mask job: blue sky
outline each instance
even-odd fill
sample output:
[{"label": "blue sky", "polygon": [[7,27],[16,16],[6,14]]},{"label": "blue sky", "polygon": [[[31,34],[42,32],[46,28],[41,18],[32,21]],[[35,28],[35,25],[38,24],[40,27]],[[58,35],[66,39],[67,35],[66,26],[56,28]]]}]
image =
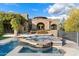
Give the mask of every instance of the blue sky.
[{"label": "blue sky", "polygon": [[5,3],[7,4],[0,4],[0,11],[9,12],[23,13],[28,13],[31,18],[33,17],[40,16],[46,16],[46,17],[50,16],[50,15],[47,10],[47,7],[48,9],[49,5],[53,5],[54,4],[44,3],[23,3],[11,4],[7,3],[9,4]]},{"label": "blue sky", "polygon": [[60,18],[67,17],[70,10],[74,8],[79,8],[79,3],[14,3],[16,4],[9,3],[5,3],[1,4],[0,2],[0,11],[9,12],[14,12],[24,14],[29,14],[29,17],[32,18],[38,16],[43,16],[51,18],[56,18],[56,17]]}]

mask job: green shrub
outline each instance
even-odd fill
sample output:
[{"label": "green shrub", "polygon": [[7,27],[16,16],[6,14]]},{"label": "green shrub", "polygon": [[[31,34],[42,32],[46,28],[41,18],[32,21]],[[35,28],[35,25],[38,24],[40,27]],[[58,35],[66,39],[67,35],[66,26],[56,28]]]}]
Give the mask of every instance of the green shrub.
[{"label": "green shrub", "polygon": [[2,40],[7,38],[9,37],[3,37],[3,35],[0,35],[0,40]]},{"label": "green shrub", "polygon": [[0,35],[4,33],[3,23],[4,22],[0,21]]},{"label": "green shrub", "polygon": [[48,34],[48,31],[46,30],[41,30],[37,31],[37,34]]}]

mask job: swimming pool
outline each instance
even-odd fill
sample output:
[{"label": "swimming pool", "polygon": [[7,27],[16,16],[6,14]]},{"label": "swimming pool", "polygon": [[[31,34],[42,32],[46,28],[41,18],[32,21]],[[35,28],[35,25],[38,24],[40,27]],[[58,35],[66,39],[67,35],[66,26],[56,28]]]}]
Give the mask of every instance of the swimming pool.
[{"label": "swimming pool", "polygon": [[[44,49],[44,48],[35,48],[36,47],[30,46],[30,45],[26,45],[26,43],[21,50],[20,49],[18,53],[52,53],[53,55],[64,55],[60,50],[54,47],[50,47],[50,48]],[[16,38],[14,38],[15,40],[10,42],[3,45],[0,45],[0,56],[4,56],[8,54],[11,51],[20,44],[19,43],[22,43],[17,40],[16,40]],[[44,37],[44,36],[36,36],[35,38],[33,37],[34,39],[36,38],[37,41],[39,41],[41,39],[41,41],[45,40],[46,38],[50,38],[46,36]],[[49,40],[52,40],[52,39],[49,39]],[[51,36],[50,36],[51,37]],[[32,38],[32,37],[31,37]]]},{"label": "swimming pool", "polygon": [[28,47],[24,47],[18,52],[21,53],[39,53],[46,54],[50,54],[56,56],[63,56],[65,54],[63,52],[58,49],[54,47],[48,48],[50,49],[42,50],[35,48],[35,49],[31,47],[32,48]]},{"label": "swimming pool", "polygon": [[[50,54],[56,56],[61,56],[65,54],[63,53],[58,49],[54,47],[53,47],[46,49],[43,48],[43,49],[32,47],[29,45],[25,45],[27,46],[22,46],[24,47],[20,50],[19,51],[18,53],[37,53],[41,54],[39,53],[46,54]],[[11,41],[11,42],[4,45],[0,45],[0,56],[5,56],[6,55],[16,47],[17,47],[19,42],[15,41]],[[16,53],[16,52],[15,51],[15,53]]]},{"label": "swimming pool", "polygon": [[51,40],[55,39],[55,37],[50,35],[35,35],[37,36],[32,36],[25,38],[30,40],[31,38],[31,40],[40,41],[48,40],[53,41]]},{"label": "swimming pool", "polygon": [[7,43],[4,45],[0,45],[0,56],[4,56],[12,50],[18,45],[18,41],[12,41],[8,43]]}]

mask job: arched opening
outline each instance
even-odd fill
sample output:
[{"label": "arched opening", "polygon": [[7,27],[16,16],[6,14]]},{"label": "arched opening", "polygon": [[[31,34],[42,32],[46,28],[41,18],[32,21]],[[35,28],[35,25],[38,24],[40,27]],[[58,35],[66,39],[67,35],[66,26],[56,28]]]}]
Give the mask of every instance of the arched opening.
[{"label": "arched opening", "polygon": [[37,25],[37,29],[40,30],[44,30],[45,28],[45,27],[44,23],[38,23]]},{"label": "arched opening", "polygon": [[51,27],[52,30],[57,30],[57,25],[56,24],[52,24]]},{"label": "arched opening", "polygon": [[4,33],[13,33],[13,30],[10,23],[10,20],[6,20],[4,21],[3,21]]}]

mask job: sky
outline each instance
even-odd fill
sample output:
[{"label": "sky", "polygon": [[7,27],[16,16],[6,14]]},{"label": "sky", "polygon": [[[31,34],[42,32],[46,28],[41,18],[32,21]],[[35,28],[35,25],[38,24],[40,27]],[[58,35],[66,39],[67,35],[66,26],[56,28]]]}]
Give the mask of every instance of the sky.
[{"label": "sky", "polygon": [[67,17],[68,14],[71,9],[75,8],[79,8],[79,4],[78,3],[74,4],[76,3],[13,3],[15,4],[11,3],[0,3],[0,11],[7,12],[12,12],[24,14],[29,14],[30,19],[31,18],[39,16],[43,16],[51,18],[60,18]]},{"label": "sky", "polygon": [[32,17],[30,18],[38,16],[43,16],[47,17],[51,15],[47,12],[47,9],[49,5],[53,5],[54,4],[44,3],[43,4],[41,3],[37,4],[39,3],[21,3],[17,4],[19,3],[15,4],[11,4],[7,3],[9,4],[0,4],[0,11],[9,12],[14,12],[24,14],[22,13],[27,14],[29,14],[29,17]]}]

